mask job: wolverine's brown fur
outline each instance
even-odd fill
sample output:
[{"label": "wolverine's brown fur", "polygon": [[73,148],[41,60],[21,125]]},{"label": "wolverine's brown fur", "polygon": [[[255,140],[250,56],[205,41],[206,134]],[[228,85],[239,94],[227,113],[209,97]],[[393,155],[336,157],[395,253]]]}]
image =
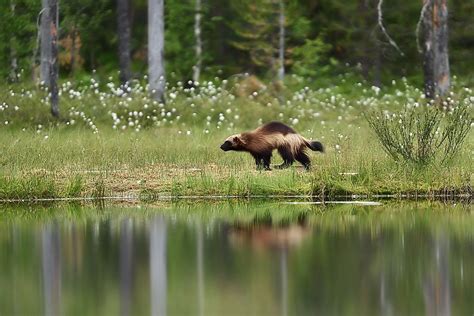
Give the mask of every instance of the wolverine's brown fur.
[{"label": "wolverine's brown fur", "polygon": [[277,149],[284,161],[282,165],[276,166],[279,168],[289,167],[296,160],[302,164],[308,170],[311,163],[309,158],[306,153],[306,148],[310,148],[311,150],[323,152],[324,150],[321,143],[307,140],[290,127],[280,122],[270,122],[250,132],[246,132],[228,137],[225,142],[221,145],[221,149],[225,151],[231,150],[238,151],[245,151],[250,153],[255,159],[256,164],[258,169],[262,167],[270,171],[270,162],[273,150]]}]

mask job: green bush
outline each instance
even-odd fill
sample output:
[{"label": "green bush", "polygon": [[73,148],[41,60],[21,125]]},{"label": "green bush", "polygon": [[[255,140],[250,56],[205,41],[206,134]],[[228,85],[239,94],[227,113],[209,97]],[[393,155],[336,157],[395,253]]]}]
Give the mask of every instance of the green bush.
[{"label": "green bush", "polygon": [[434,163],[446,164],[457,154],[470,130],[473,119],[468,103],[462,103],[445,111],[429,104],[424,106],[406,107],[404,111],[397,113],[390,113],[386,111],[374,111],[365,115],[367,121],[381,143],[384,149],[394,160],[407,162],[419,166],[424,166]]}]

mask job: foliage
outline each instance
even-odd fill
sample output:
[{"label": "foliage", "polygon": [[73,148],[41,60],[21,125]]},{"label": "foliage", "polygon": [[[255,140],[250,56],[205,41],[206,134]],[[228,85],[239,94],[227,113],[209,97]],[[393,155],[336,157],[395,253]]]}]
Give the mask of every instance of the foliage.
[{"label": "foliage", "polygon": [[[355,72],[363,75],[365,80],[371,82],[381,75],[383,84],[397,76],[420,77],[420,64],[414,33],[422,4],[413,0],[401,6],[391,1],[384,1],[384,25],[403,51],[405,56],[399,55],[386,41],[377,25],[376,1],[360,1],[324,0],[318,1],[284,0],[286,23],[286,59],[287,73],[300,73],[304,65],[312,66],[308,57],[300,50],[322,47],[331,47],[319,62],[325,64],[337,59],[335,70],[347,70],[344,65],[349,64]],[[278,0],[209,0],[203,2],[202,23],[203,55],[203,78],[208,79],[217,75],[225,77],[238,73],[251,72],[257,75],[272,75],[278,36]],[[60,4],[60,40],[66,41],[75,31],[82,42],[77,59],[84,61],[74,74],[76,80],[95,69],[102,78],[115,77],[118,69],[116,3],[108,0],[71,0]],[[20,79],[31,78],[37,62],[37,29],[38,15],[41,9],[40,2],[32,0],[11,0],[0,2],[0,77],[5,79],[10,76],[13,60],[17,62]],[[166,35],[165,55],[168,78],[173,84],[178,81],[189,80],[195,62],[193,25],[194,21],[194,0],[168,1],[165,9]],[[474,9],[474,2],[457,0],[449,2],[450,18],[450,58],[453,72],[466,75],[472,67],[472,59],[469,55],[473,48],[472,33],[474,23],[469,14]],[[138,0],[131,3],[130,12],[132,35],[132,69],[138,78],[146,74],[147,4],[146,0]],[[68,64],[60,68],[62,76],[74,73]],[[295,57],[293,49],[301,51]],[[293,63],[301,64],[292,70]],[[62,53],[69,54],[66,47]],[[323,43],[314,42],[318,39]]]},{"label": "foliage", "polygon": [[460,103],[447,112],[443,112],[438,108],[429,104],[425,106],[407,107],[402,113],[391,113],[380,111],[366,115],[366,119],[380,141],[384,149],[393,159],[410,163],[420,166],[425,166],[434,162],[444,164],[450,161],[459,151],[463,142],[467,136],[474,121],[470,107],[467,103]]},{"label": "foliage", "polygon": [[231,2],[237,19],[232,20],[230,24],[237,38],[229,43],[233,46],[246,53],[250,60],[249,67],[254,71],[270,71],[275,75],[277,66],[276,59],[278,48],[278,1],[268,0],[246,0]]},{"label": "foliage", "polygon": [[317,38],[312,40],[307,38],[304,45],[294,48],[293,51],[292,57],[294,61],[292,69],[295,74],[305,77],[315,78],[323,76],[327,76],[330,71],[338,64],[337,60],[328,56],[331,49],[331,45],[325,43],[320,36]]}]

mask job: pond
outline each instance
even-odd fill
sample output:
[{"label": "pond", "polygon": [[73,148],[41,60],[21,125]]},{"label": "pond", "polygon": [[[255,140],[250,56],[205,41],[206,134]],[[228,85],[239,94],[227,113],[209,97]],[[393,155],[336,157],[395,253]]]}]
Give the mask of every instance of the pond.
[{"label": "pond", "polygon": [[0,315],[316,315],[474,315],[474,215],[472,205],[459,205],[424,202],[392,203],[361,205],[317,205],[271,201],[253,202],[184,202],[156,205],[86,205],[22,206],[0,205]]}]

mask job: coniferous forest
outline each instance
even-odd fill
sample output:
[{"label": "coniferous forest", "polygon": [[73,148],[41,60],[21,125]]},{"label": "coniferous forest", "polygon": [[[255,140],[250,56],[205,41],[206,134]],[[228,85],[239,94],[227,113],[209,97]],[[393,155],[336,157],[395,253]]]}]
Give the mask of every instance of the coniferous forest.
[{"label": "coniferous forest", "polygon": [[[353,72],[371,84],[378,86],[389,83],[394,78],[403,76],[420,83],[422,79],[422,54],[418,51],[423,40],[419,24],[424,1],[362,0],[351,1],[327,0],[254,0],[184,0],[164,2],[164,59],[168,82],[173,83],[195,79],[227,78],[235,74],[250,73],[266,80],[278,79],[282,53],[284,74],[293,74],[321,81],[327,80],[340,73]],[[58,2],[58,51],[59,77],[81,79],[95,71],[106,79],[109,75],[122,80],[143,77],[148,71],[148,25],[149,19],[148,6],[155,1],[135,0],[70,0]],[[37,80],[40,74],[41,54],[41,22],[48,11],[43,9],[50,1],[19,0],[5,0],[1,5],[0,77],[5,80],[14,81],[29,78]],[[474,23],[472,16],[474,5],[471,1],[435,1],[449,4],[449,57],[452,73],[472,78]]]}]

